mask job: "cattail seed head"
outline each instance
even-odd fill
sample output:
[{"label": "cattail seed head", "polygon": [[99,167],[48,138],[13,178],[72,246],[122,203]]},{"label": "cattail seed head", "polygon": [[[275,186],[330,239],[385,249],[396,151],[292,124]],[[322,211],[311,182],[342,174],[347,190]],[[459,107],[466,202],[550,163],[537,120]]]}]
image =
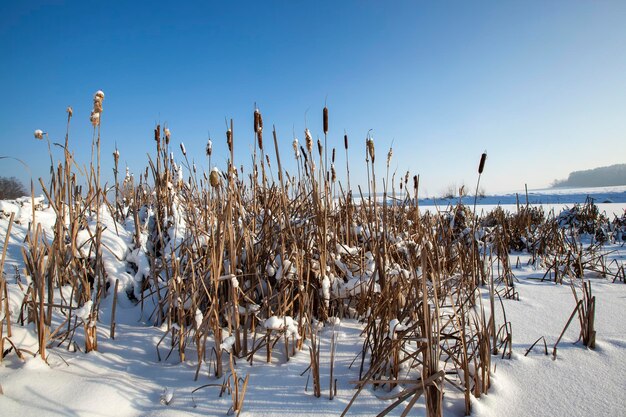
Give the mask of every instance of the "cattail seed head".
[{"label": "cattail seed head", "polygon": [[209,181],[211,186],[214,188],[218,187],[220,182],[220,173],[217,167],[214,167],[211,171],[209,177]]},{"label": "cattail seed head", "polygon": [[[186,149],[184,145],[185,144],[181,142],[180,145],[181,152],[182,152],[185,157],[186,155]],[[166,131],[167,133],[167,129],[165,129]],[[167,138],[167,135],[166,136]]]},{"label": "cattail seed head", "polygon": [[94,100],[99,99],[100,101],[104,100],[105,95],[104,94],[102,90],[98,90],[94,95]]},{"label": "cattail seed head", "polygon": [[266,160],[268,167],[272,168],[271,167],[270,160],[268,155],[266,153],[265,158],[266,156]]},{"label": "cattail seed head", "polygon": [[258,109],[255,109],[254,114],[254,132],[257,133],[258,133],[260,128],[259,121],[260,117],[260,113]]},{"label": "cattail seed head", "polygon": [[318,151],[321,158],[323,151],[323,147],[319,138],[317,139],[317,143]]},{"label": "cattail seed head", "polygon": [[116,165],[117,165],[119,160],[119,151],[117,149],[113,152],[113,156],[115,164]]},{"label": "cattail seed head", "polygon": [[334,147],[332,150],[332,154],[331,163],[334,163],[335,162],[335,158],[336,150]]},{"label": "cattail seed head", "polygon": [[310,154],[312,151],[312,137],[310,131],[307,129],[305,129],[305,133],[306,145],[307,150]]},{"label": "cattail seed head", "polygon": [[370,158],[371,158],[372,162],[373,163],[374,163],[375,155],[375,150],[373,138],[368,138],[366,141],[367,150]]},{"label": "cattail seed head", "polygon": [[257,132],[258,145],[260,150],[263,150],[263,138],[262,129],[259,129]]},{"label": "cattail seed head", "polygon": [[67,114],[68,112],[68,117],[70,117],[70,119],[73,115],[73,110],[71,106],[68,106],[66,109]]},{"label": "cattail seed head", "polygon": [[164,131],[165,138],[166,140],[166,144],[169,144],[171,134],[169,128],[165,128]]},{"label": "cattail seed head", "polygon": [[302,146],[300,146],[300,148],[302,155],[304,158],[305,163],[309,162],[308,161],[308,159],[307,154]]},{"label": "cattail seed head", "polygon": [[231,153],[232,151],[232,147],[233,143],[232,136],[232,130],[230,129],[228,129],[226,133],[227,141],[228,148]]},{"label": "cattail seed head", "polygon": [[348,137],[346,133],[344,136],[344,147],[346,151],[348,148]]},{"label": "cattail seed head", "polygon": [[211,156],[212,152],[212,141],[210,139],[207,141],[206,150],[206,154],[207,156]]},{"label": "cattail seed head", "polygon": [[333,183],[336,181],[336,173],[335,169],[334,164],[331,164],[331,179]]},{"label": "cattail seed head", "polygon": [[327,134],[329,129],[328,128],[328,108],[325,106],[323,110],[323,128],[324,134]]},{"label": "cattail seed head", "polygon": [[416,175],[413,176],[414,189],[417,190],[418,186],[418,176]]},{"label": "cattail seed head", "polygon": [[90,117],[90,121],[94,127],[98,126],[100,123],[100,113],[98,112],[92,111]]},{"label": "cattail seed head", "polygon": [[42,140],[44,132],[41,130],[38,129],[34,131],[34,137],[39,140]]},{"label": "cattail seed head", "polygon": [[296,159],[298,159],[300,155],[299,147],[299,143],[297,138],[294,138],[292,145],[293,145],[294,153]]},{"label": "cattail seed head", "polygon": [[157,125],[155,129],[154,130],[154,137],[155,141],[159,142],[160,138],[160,125]]},{"label": "cattail seed head", "polygon": [[479,174],[482,174],[487,157],[487,155],[486,150],[481,156],[478,171]]},{"label": "cattail seed head", "polygon": [[387,167],[389,166],[392,158],[393,153],[393,149],[390,147],[387,157]]},{"label": "cattail seed head", "polygon": [[99,100],[94,100],[93,112],[95,112],[99,113],[103,111],[102,102]]}]

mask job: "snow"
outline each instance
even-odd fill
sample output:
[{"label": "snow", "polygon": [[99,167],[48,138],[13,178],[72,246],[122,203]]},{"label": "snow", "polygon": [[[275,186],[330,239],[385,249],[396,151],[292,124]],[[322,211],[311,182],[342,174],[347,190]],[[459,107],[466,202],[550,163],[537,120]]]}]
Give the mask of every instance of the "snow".
[{"label": "snow", "polygon": [[76,316],[81,319],[85,322],[87,322],[91,313],[91,310],[93,306],[93,302],[92,300],[88,300],[85,304],[74,312],[75,316]]},{"label": "snow", "polygon": [[[4,244],[10,212],[15,214],[4,268],[9,298],[9,314],[13,323],[11,341],[23,350],[24,360],[9,352],[0,365],[0,414],[4,416],[23,415],[53,416],[70,415],[133,416],[226,415],[231,405],[230,395],[218,395],[225,378],[214,378],[211,360],[203,361],[196,381],[197,353],[192,344],[188,344],[187,359],[183,364],[175,354],[158,361],[156,345],[162,338],[161,354],[169,349],[172,339],[166,325],[156,327],[144,321],[147,315],[120,293],[118,302],[115,340],[110,338],[109,329],[113,297],[106,297],[98,307],[98,350],[86,354],[67,347],[49,346],[47,362],[28,352],[37,352],[37,334],[33,324],[16,325],[30,277],[15,272],[23,266],[21,252],[32,215],[32,199],[26,198],[0,202],[0,244]],[[511,322],[513,337],[512,358],[493,357],[493,386],[487,395],[472,399],[473,415],[485,417],[543,415],[558,416],[623,415],[626,408],[626,360],[626,322],[623,318],[626,295],[626,285],[590,274],[586,276],[596,297],[596,349],[587,349],[578,341],[579,323],[574,320],[559,344],[556,359],[552,358],[552,349],[575,305],[570,284],[541,281],[545,268],[528,265],[528,253],[512,253],[511,264],[519,257],[521,266],[514,270],[519,301],[503,299],[507,320]],[[314,398],[308,372],[310,340],[306,340],[303,350],[287,358],[280,343],[276,344],[271,363],[265,363],[264,352],[258,352],[252,365],[243,358],[235,358],[234,368],[240,377],[250,376],[241,416],[329,416],[341,414],[355,392],[352,382],[358,379],[363,323],[353,319],[330,316],[325,323],[319,323],[321,398]],[[115,222],[107,210],[100,212],[103,248],[102,257],[109,283],[120,279],[120,287],[137,293],[142,278],[150,276],[150,266],[146,256],[146,236],[142,235],[141,247],[134,247],[132,228]],[[376,279],[372,253],[365,253],[365,268],[361,275],[351,273],[349,257],[360,254],[360,248],[337,244],[334,264],[346,274],[346,282],[326,272],[319,281],[324,300],[356,293]],[[354,417],[375,415],[391,403],[383,398],[388,392],[366,388],[347,414]],[[298,317],[272,316],[261,321],[262,326],[275,334],[300,339]],[[55,221],[54,211],[36,198],[36,221],[42,225],[43,239],[50,241]],[[444,416],[463,415],[462,399],[459,393],[445,387]],[[290,261],[274,257],[274,264],[266,266],[267,275],[287,277],[296,270]],[[80,234],[82,256],[87,256],[96,229],[95,212]],[[608,258],[623,266],[626,259],[626,247],[610,244],[601,249]],[[334,334],[336,351],[333,378],[337,378],[337,395],[329,402],[331,341]],[[227,360],[235,344],[235,337],[224,327],[219,353]],[[80,306],[74,304],[73,316],[87,323],[95,304],[89,300]],[[172,225],[169,251],[173,253],[183,235],[184,223]],[[388,337],[393,340],[408,326],[394,318],[389,321]],[[260,315],[267,307],[250,303],[239,305],[240,311]],[[408,277],[410,272],[389,264],[389,277]],[[542,335],[546,340],[549,354],[545,356],[541,342],[525,357],[526,350]],[[207,318],[198,307],[193,318],[196,331]],[[413,412],[424,416],[424,404],[421,398]],[[236,276],[224,275],[235,289],[240,285]],[[497,322],[501,324],[504,319],[498,300],[496,306]],[[76,331],[76,346],[83,346],[84,334]],[[129,261],[139,268],[134,275],[126,271]],[[611,203],[618,213],[626,204]],[[67,287],[57,290],[68,300]],[[484,302],[488,304],[487,290],[482,288]],[[400,239],[395,244],[402,248],[404,242]],[[390,414],[399,415],[401,407]],[[355,225],[364,234],[366,228]],[[147,221],[147,210],[141,218]]]}]

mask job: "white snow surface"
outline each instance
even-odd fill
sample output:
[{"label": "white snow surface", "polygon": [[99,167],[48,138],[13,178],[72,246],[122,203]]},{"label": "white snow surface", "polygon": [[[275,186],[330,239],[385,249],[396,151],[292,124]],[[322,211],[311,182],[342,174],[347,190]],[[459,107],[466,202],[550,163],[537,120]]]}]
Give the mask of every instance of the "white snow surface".
[{"label": "white snow surface", "polygon": [[[26,353],[23,361],[11,352],[0,365],[0,416],[222,416],[227,414],[232,401],[228,395],[219,396],[220,379],[214,378],[210,364],[203,363],[198,380],[194,381],[198,355],[190,343],[184,364],[174,353],[166,361],[167,343],[160,345],[162,361],[158,361],[156,347],[165,330],[147,324],[145,314],[121,295],[118,301],[115,341],[109,335],[112,297],[105,298],[99,307],[98,350],[87,354],[54,347],[48,349],[48,363]],[[488,394],[472,400],[472,415],[488,417],[557,416],[622,416],[626,410],[626,319],[626,285],[595,276],[588,276],[596,301],[597,348],[591,350],[576,342],[580,328],[575,318],[560,343],[556,359],[552,360],[552,348],[575,305],[570,285],[539,281],[545,271],[527,265],[527,254],[513,254],[520,257],[521,268],[514,269],[520,300],[502,300],[513,331],[513,354],[511,360],[495,356],[492,387]],[[259,352],[252,366],[245,359],[238,359],[235,366],[239,376],[250,376],[241,416],[333,416],[340,415],[356,391],[350,381],[358,380],[359,366],[354,360],[361,351],[363,323],[344,318],[319,329],[322,398],[314,398],[310,380],[307,388],[308,347],[287,358],[277,343],[271,364],[264,361],[264,352]],[[29,279],[22,275],[19,284],[15,278],[15,267],[22,268],[21,250],[33,207],[30,198],[0,204],[0,245],[4,245],[9,213],[15,213],[4,270],[8,282],[9,312],[13,324],[11,340],[22,349],[37,352],[37,336],[33,325],[20,326],[15,324]],[[132,232],[112,223],[104,214],[105,267],[110,280],[120,279],[122,286],[136,285],[136,278],[126,273],[124,261],[132,245]],[[377,397],[387,391],[366,388],[349,411],[348,416],[372,416],[383,410],[391,402]],[[264,327],[299,337],[296,318],[274,316],[264,321]],[[444,416],[463,416],[463,400],[452,387],[445,387]],[[51,239],[55,219],[53,211],[37,199],[36,220],[41,223],[46,239]],[[330,348],[333,331],[336,337],[335,365],[333,378],[337,378],[337,395],[329,402]],[[613,244],[605,248],[606,253],[622,265],[626,259],[626,248]],[[525,357],[526,350],[542,335],[546,338],[549,354],[545,356],[541,342]],[[234,340],[229,335],[222,343],[225,364]],[[85,320],[92,307],[88,302],[75,313]],[[413,410],[411,415],[425,415],[423,397]],[[393,320],[389,325],[391,338],[403,325]],[[84,333],[77,329],[75,340],[78,346],[84,346]],[[503,323],[502,309],[496,304],[497,322]],[[345,286],[357,291],[360,280]],[[204,320],[201,313],[194,318],[198,326]],[[404,407],[398,407],[389,415],[399,415]],[[486,287],[482,296],[488,300]],[[208,385],[192,394],[196,388]]]}]

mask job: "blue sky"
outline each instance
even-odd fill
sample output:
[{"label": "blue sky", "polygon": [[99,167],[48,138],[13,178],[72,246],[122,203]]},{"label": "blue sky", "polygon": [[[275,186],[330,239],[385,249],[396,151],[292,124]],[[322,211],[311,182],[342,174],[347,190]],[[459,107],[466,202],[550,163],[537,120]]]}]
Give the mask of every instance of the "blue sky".
[{"label": "blue sky", "polygon": [[225,118],[235,120],[235,162],[249,169],[254,103],[262,110],[268,142],[271,123],[277,126],[283,164],[293,173],[292,131],[302,142],[305,118],[314,136],[322,137],[321,112],[326,99],[330,112],[329,145],[339,148],[337,166],[340,178],[345,165],[342,148],[344,128],[350,139],[351,183],[365,185],[364,140],[369,129],[373,129],[381,175],[384,170],[384,157],[393,140],[392,170],[421,175],[421,195],[440,195],[450,184],[474,184],[480,154],[486,149],[489,155],[482,181],[486,193],[543,187],[575,170],[626,162],[626,1],[482,2],[280,1],[272,2],[13,2],[0,5],[0,127],[0,155],[20,158],[30,166],[30,173],[13,161],[0,159],[0,176],[15,175],[25,182],[49,175],[48,146],[32,138],[35,128],[48,132],[52,141],[62,142],[65,134],[65,107],[71,105],[74,111],[69,141],[80,164],[89,164],[92,130],[89,120],[93,93],[100,88],[106,93],[102,118],[103,172],[111,173],[113,148],[119,146],[121,163],[139,174],[147,164],[147,153],[154,153],[153,128],[157,122],[170,126],[174,153],[181,155],[177,144],[183,141],[190,157],[206,167],[204,148],[209,131],[214,142],[214,162],[223,167],[226,161]]}]

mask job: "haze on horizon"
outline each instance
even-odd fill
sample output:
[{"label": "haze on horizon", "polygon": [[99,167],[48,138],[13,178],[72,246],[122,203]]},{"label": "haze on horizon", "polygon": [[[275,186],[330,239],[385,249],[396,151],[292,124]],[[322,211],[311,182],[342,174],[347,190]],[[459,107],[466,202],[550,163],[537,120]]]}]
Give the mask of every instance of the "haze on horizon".
[{"label": "haze on horizon", "polygon": [[377,173],[384,174],[387,150],[393,144],[392,172],[420,174],[420,195],[439,195],[451,184],[474,186],[480,154],[486,149],[489,155],[481,184],[487,193],[544,187],[574,171],[625,162],[626,105],[626,2],[423,2],[323,1],[311,3],[280,2],[196,3],[151,2],[149,7],[140,3],[37,1],[1,4],[0,51],[4,64],[0,68],[0,156],[18,157],[30,167],[30,173],[14,160],[0,160],[0,176],[17,176],[25,183],[49,176],[48,145],[33,138],[34,129],[47,131],[52,142],[64,142],[67,105],[74,107],[69,143],[80,165],[89,165],[93,129],[89,121],[93,93],[100,88],[106,93],[102,123],[103,172],[112,183],[112,151],[118,146],[121,164],[137,174],[147,166],[147,153],[154,153],[153,129],[158,122],[172,130],[172,150],[180,158],[179,142],[185,143],[189,158],[206,170],[205,145],[210,131],[214,146],[214,164],[226,166],[225,118],[235,122],[235,163],[249,170],[253,143],[252,118],[255,102],[264,115],[266,141],[270,143],[272,123],[277,127],[283,166],[293,174],[295,167],[291,145],[294,133],[302,143],[305,125],[323,141],[321,114],[325,101],[330,111],[329,147],[337,147],[337,172],[345,187],[344,131],[349,135],[351,182],[366,187],[364,140],[370,128],[376,143]]}]

